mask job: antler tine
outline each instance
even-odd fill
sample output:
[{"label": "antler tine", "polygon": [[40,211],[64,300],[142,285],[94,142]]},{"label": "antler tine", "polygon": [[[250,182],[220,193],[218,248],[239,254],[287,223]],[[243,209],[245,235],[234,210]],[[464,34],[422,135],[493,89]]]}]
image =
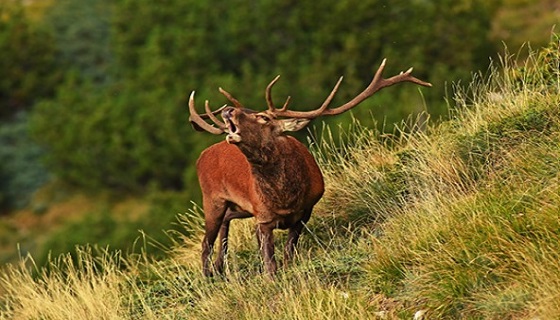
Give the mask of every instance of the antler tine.
[{"label": "antler tine", "polygon": [[271,112],[275,112],[276,109],[272,100],[271,94],[271,90],[275,83],[279,80],[280,76],[281,75],[278,75],[272,80],[266,88],[265,93],[265,98],[267,103],[268,109]]},{"label": "antler tine", "polygon": [[[209,106],[209,102],[207,99],[205,102],[205,108],[206,114],[218,127],[224,131],[227,129],[227,126],[216,117],[214,112],[212,112]],[[227,105],[225,105],[216,111],[220,111],[224,109]]]},{"label": "antler tine", "polygon": [[[202,129],[210,133],[215,134],[220,134],[224,132],[224,130],[220,128],[217,128],[206,122],[203,119],[196,111],[194,103],[194,99],[195,91],[192,91],[190,96],[188,106],[189,104],[189,110],[190,114],[189,116],[189,120],[195,129],[199,131]],[[212,112],[206,114],[209,116]]]},{"label": "antler tine", "polygon": [[404,72],[402,72],[398,75],[385,79],[382,76],[386,63],[386,58],[382,62],[369,85],[359,94],[348,102],[338,107],[330,109],[326,109],[328,105],[332,100],[337,91],[343,77],[341,77],[321,107],[315,110],[304,112],[299,111],[283,110],[277,113],[278,116],[313,119],[319,116],[328,115],[336,115],[344,112],[356,106],[383,88],[388,87],[400,82],[411,82],[420,85],[429,87],[433,86],[431,84],[418,79],[411,75],[413,69],[411,68]]},{"label": "antler tine", "polygon": [[[211,114],[215,116],[216,115],[221,113],[227,106],[227,104],[214,111],[211,111]],[[206,112],[205,114],[201,114],[200,117],[205,120],[211,118]],[[207,112],[209,111],[207,110],[206,110]]]},{"label": "antler tine", "polygon": [[244,106],[228,92],[223,89],[220,87],[218,88],[219,92],[223,94],[229,101],[233,103],[234,107],[239,108],[244,108]]},{"label": "antler tine", "polygon": [[340,85],[343,79],[343,76],[341,76],[337,82],[329,95],[323,103],[321,107],[318,109],[316,110],[320,111],[319,114],[320,115],[328,106],[331,102],[337,92]]},{"label": "antler tine", "polygon": [[291,96],[288,96],[284,104],[281,109],[277,110],[281,112],[282,112],[286,111],[291,100]]},{"label": "antler tine", "polygon": [[276,112],[277,116],[291,117],[312,119],[317,117],[323,114],[327,109],[327,108],[336,94],[340,86],[344,76],[341,76],[333,88],[330,93],[321,106],[321,107],[315,110],[306,112],[295,111],[287,110],[287,107],[290,100],[289,96],[287,100],[283,107]]},{"label": "antler tine", "polygon": [[[268,104],[270,109],[276,116],[293,117],[300,117],[305,118],[312,119],[321,115],[327,108],[336,94],[341,83],[344,78],[341,76],[326,99],[321,106],[321,107],[315,110],[307,112],[303,112],[287,110],[291,97],[289,96],[281,109],[275,109],[271,100]],[[267,88],[267,103],[270,96],[269,91],[273,84],[278,80],[279,76],[277,76],[269,85]],[[305,114],[305,116],[301,116],[301,114]],[[270,108],[272,104],[272,109]]]},{"label": "antler tine", "polygon": [[403,82],[405,81],[428,87],[432,87],[432,84],[418,79],[411,75],[414,67],[410,67],[407,71],[403,72],[402,71],[397,75],[394,76],[387,79],[382,79],[382,73],[384,69],[387,59],[383,59],[382,63],[377,72],[372,82],[378,84],[372,94],[381,89],[390,86],[399,82]]},{"label": "antler tine", "polygon": [[354,107],[380,90],[386,87],[388,87],[400,82],[412,82],[423,86],[432,87],[430,83],[422,81],[412,76],[410,72],[414,69],[410,68],[405,72],[395,76],[385,79],[382,76],[386,63],[387,59],[383,59],[382,63],[376,72],[374,77],[368,87],[354,98],[345,104],[336,108],[327,110],[321,115],[336,115],[344,112]]}]

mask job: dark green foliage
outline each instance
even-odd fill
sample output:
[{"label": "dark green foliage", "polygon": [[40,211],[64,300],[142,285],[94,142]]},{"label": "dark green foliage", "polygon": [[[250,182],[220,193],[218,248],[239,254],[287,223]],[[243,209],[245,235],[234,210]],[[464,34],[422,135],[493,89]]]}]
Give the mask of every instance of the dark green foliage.
[{"label": "dark green foliage", "polygon": [[46,170],[39,160],[43,154],[43,150],[28,137],[26,117],[27,118],[25,114],[19,114],[11,123],[0,123],[0,213],[7,209],[16,208],[21,208],[28,203],[34,191],[48,180],[48,174]]},{"label": "dark green foliage", "polygon": [[[318,3],[309,4],[286,1],[261,1],[254,3],[235,1],[227,6],[214,6],[210,8],[192,3],[184,2],[185,18],[178,22],[184,24],[184,32],[188,37],[192,32],[200,37],[190,43],[189,50],[206,49],[205,60],[200,60],[193,55],[186,55],[181,51],[170,51],[173,55],[182,54],[174,60],[184,60],[181,64],[194,75],[197,86],[201,83],[199,76],[215,78],[214,72],[232,74],[242,84],[230,89],[250,105],[257,106],[263,105],[262,90],[275,74],[281,74],[285,78],[278,84],[279,100],[288,94],[293,96],[294,107],[311,108],[322,100],[339,75],[345,75],[345,80],[336,102],[342,102],[360,90],[370,79],[373,71],[384,57],[390,59],[387,74],[398,72],[412,65],[417,67],[418,76],[434,82],[434,75],[439,72],[435,88],[426,93],[439,98],[443,93],[442,81],[466,79],[470,70],[484,67],[488,54],[483,59],[472,53],[490,45],[482,37],[489,22],[490,10],[484,5],[471,7],[465,3],[448,3],[436,6],[424,2],[350,1],[337,1],[325,0]],[[455,11],[460,11],[460,18],[467,20],[476,19],[476,23],[465,24],[453,23]],[[356,110],[363,115],[368,114],[373,101]],[[377,108],[375,112],[385,116],[391,108]],[[385,92],[391,99],[384,100],[387,104],[396,98],[398,94]],[[400,106],[407,109],[405,115],[413,111],[412,106]],[[393,113],[390,118],[390,122],[399,120]],[[136,15],[136,19],[148,19]],[[434,28],[436,24],[442,27]]]},{"label": "dark green foliage", "polygon": [[17,112],[28,108],[39,98],[48,96],[53,93],[56,81],[60,79],[61,72],[56,68],[54,57],[55,48],[50,34],[33,25],[26,16],[22,3],[18,1],[1,1],[0,7],[0,119],[6,119],[11,117]]},{"label": "dark green foliage", "polygon": [[183,189],[183,173],[197,155],[189,151],[195,149],[190,142],[192,134],[186,120],[187,117],[180,103],[181,97],[167,93],[162,90],[148,92],[123,85],[120,89],[107,90],[99,93],[88,93],[95,89],[90,85],[76,85],[75,80],[69,80],[59,91],[57,102],[51,101],[42,103],[36,106],[35,115],[31,122],[36,138],[48,147],[47,163],[56,175],[68,182],[92,190],[107,188],[125,191],[144,191],[148,188],[165,189]]},{"label": "dark green foliage", "polygon": [[110,26],[111,13],[110,0],[57,0],[55,5],[50,6],[42,20],[42,24],[50,30],[53,36],[52,43],[56,45],[56,58],[59,65],[66,66],[79,70],[82,77],[95,82],[104,83],[108,81],[111,58],[110,37]]}]

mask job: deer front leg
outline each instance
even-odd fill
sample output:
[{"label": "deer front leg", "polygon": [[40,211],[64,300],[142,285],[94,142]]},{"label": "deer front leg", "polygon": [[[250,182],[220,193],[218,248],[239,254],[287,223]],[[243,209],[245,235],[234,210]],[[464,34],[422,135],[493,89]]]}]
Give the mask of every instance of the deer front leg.
[{"label": "deer front leg", "polygon": [[201,258],[202,262],[203,274],[208,277],[213,275],[210,262],[214,244],[223,222],[226,208],[225,203],[215,203],[205,200],[203,204],[205,219],[205,235],[202,242],[202,251]]},{"label": "deer front leg", "polygon": [[220,230],[219,234],[219,238],[220,250],[217,258],[215,262],[214,267],[217,273],[223,274],[224,270],[224,262],[227,255],[228,247],[228,237],[230,222],[231,220],[252,217],[250,213],[243,211],[233,211],[230,209],[228,209],[223,220]]},{"label": "deer front leg", "polygon": [[258,224],[256,229],[257,237],[259,244],[264,263],[265,271],[271,276],[275,274],[277,270],[276,262],[274,256],[274,245],[273,232],[274,226],[265,224]]},{"label": "deer front leg", "polygon": [[220,228],[219,237],[219,242],[220,248],[218,256],[214,264],[214,268],[218,274],[223,274],[224,270],[224,264],[225,258],[227,254],[228,248],[228,237],[230,222],[231,221],[225,218]]}]

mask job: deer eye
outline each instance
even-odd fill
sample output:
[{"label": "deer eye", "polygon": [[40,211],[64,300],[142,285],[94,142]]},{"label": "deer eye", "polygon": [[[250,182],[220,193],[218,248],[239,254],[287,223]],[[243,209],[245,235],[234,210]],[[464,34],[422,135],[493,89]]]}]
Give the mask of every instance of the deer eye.
[{"label": "deer eye", "polygon": [[265,124],[271,121],[271,118],[263,114],[256,114],[255,116],[258,122],[264,124]]}]

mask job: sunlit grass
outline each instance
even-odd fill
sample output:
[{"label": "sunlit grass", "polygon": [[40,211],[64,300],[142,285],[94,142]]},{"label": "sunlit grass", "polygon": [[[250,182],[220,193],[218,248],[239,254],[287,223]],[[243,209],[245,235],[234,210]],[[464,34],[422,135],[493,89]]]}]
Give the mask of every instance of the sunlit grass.
[{"label": "sunlit grass", "polygon": [[22,258],[20,265],[5,267],[0,279],[3,298],[0,314],[5,319],[120,319],[122,309],[122,274],[119,270],[119,255],[107,253],[93,257],[91,250],[79,249],[77,254],[78,259],[75,263],[70,255],[63,255],[53,260],[48,268],[38,270],[30,257]]}]

